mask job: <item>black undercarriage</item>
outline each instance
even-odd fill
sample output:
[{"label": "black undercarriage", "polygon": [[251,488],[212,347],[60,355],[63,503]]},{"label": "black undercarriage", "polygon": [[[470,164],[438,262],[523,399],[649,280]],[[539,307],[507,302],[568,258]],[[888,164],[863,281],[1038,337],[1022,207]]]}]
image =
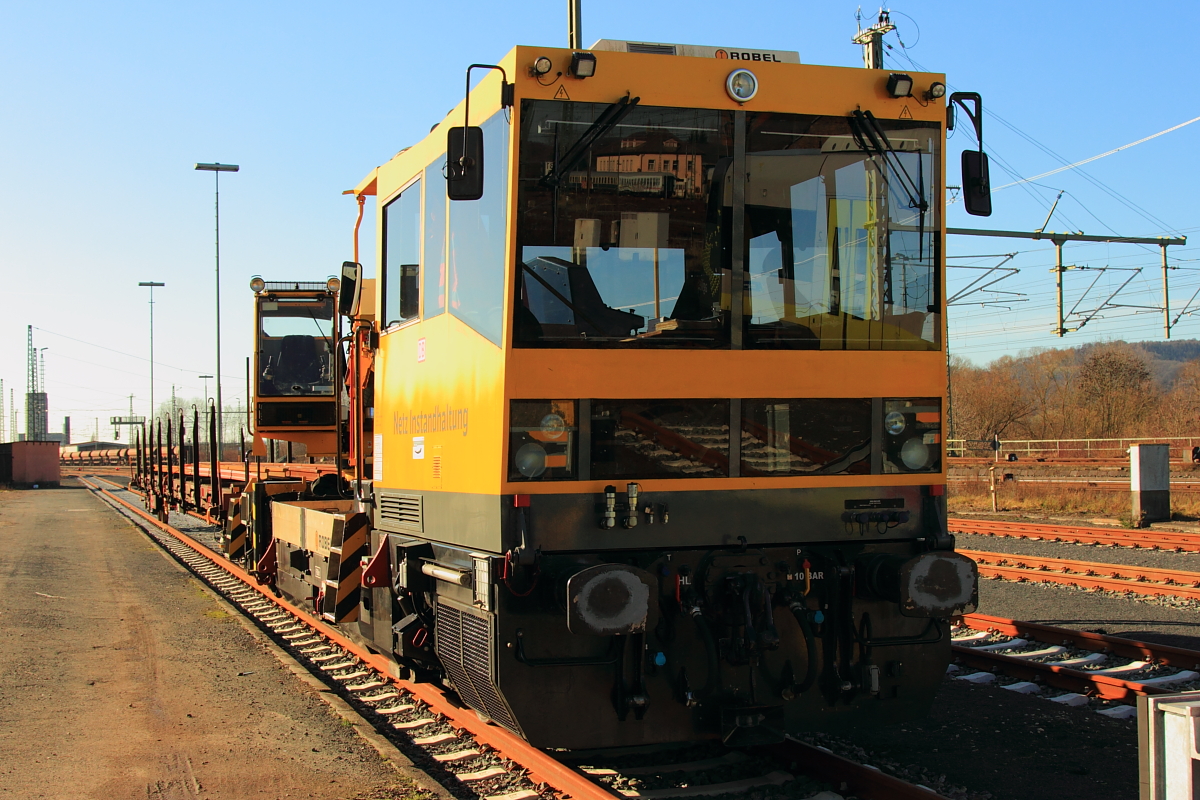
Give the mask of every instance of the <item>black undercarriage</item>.
[{"label": "black undercarriage", "polygon": [[[788,733],[902,721],[925,713],[950,658],[949,618],[974,606],[974,563],[954,553],[941,525],[930,534],[868,538],[853,527],[840,527],[829,540],[755,544],[752,530],[738,535],[733,545],[623,549],[597,552],[540,551],[530,542],[496,555],[375,528],[356,553],[334,553],[328,560],[275,537],[278,589],[298,605],[322,612],[351,636],[395,661],[398,673],[417,680],[438,680],[453,687],[467,705],[541,747],[589,748],[714,738],[736,745],[774,741]],[[356,605],[328,602],[330,570],[356,558]],[[923,497],[926,507],[904,531],[922,533],[940,516],[941,497]]]}]

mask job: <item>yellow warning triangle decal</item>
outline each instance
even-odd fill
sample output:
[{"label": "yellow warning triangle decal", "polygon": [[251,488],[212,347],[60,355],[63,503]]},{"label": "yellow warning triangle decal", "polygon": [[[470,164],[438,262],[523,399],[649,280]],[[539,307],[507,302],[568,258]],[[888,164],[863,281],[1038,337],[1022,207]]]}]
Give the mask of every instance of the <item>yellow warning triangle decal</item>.
[{"label": "yellow warning triangle decal", "polygon": [[569,96],[565,87],[566,86],[561,84],[553,99],[560,100],[570,100]]},{"label": "yellow warning triangle decal", "polygon": [[913,117],[911,112],[907,104],[903,107],[899,117],[901,119],[912,119]]}]

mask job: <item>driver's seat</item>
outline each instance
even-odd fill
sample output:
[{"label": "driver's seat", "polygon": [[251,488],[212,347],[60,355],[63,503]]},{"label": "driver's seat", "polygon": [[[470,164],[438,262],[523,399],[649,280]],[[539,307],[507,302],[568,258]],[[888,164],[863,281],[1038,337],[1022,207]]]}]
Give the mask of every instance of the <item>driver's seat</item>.
[{"label": "driver's seat", "polygon": [[282,338],[277,363],[274,368],[274,382],[278,385],[314,384],[321,380],[321,363],[316,351],[316,343],[313,337],[305,335],[289,335]]}]

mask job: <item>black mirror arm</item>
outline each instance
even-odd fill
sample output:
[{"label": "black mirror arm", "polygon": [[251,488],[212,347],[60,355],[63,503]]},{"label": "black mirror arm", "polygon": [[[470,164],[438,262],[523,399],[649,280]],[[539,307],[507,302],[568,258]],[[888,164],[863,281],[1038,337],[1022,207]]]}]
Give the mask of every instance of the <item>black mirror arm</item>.
[{"label": "black mirror arm", "polygon": [[[955,92],[950,95],[947,107],[947,130],[954,130],[954,107],[959,106],[972,122],[980,151],[983,152],[982,141],[982,102],[980,94],[975,92]],[[974,105],[970,109],[967,105],[967,101],[971,101]]]},{"label": "black mirror arm", "polygon": [[458,165],[460,170],[464,170],[469,166],[467,152],[467,139],[469,126],[470,82],[472,70],[479,68],[500,71],[502,76],[501,97],[501,104],[504,109],[510,107],[514,104],[515,85],[508,82],[506,71],[500,65],[478,64],[472,64],[467,69],[466,78],[463,136],[463,154]]}]

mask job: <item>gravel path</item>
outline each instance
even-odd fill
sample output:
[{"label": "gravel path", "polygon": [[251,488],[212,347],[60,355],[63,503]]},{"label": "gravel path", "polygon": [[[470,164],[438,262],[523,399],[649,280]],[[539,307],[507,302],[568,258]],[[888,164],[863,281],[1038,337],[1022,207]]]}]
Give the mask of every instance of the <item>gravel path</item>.
[{"label": "gravel path", "polygon": [[161,798],[225,800],[257,798],[418,798],[423,794],[407,783],[328,708],[313,688],[299,681],[256,639],[134,527],[69,479],[61,489],[0,493],[0,757],[0,796],[28,798]]}]

